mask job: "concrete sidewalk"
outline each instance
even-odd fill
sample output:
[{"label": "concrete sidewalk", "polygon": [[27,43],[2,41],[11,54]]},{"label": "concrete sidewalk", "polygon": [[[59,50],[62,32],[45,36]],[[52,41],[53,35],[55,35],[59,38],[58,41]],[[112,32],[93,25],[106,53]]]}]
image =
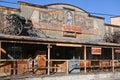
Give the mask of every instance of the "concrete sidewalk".
[{"label": "concrete sidewalk", "polygon": [[0,77],[0,80],[120,80],[120,72],[114,72],[116,73],[110,72],[106,72],[102,73],[90,73],[84,74],[86,73],[72,74],[67,74],[69,75],[65,74],[59,74],[47,75],[43,75],[29,74],[25,75],[25,74],[20,75],[16,75],[8,76]]},{"label": "concrete sidewalk", "polygon": [[[103,79],[98,79],[101,80],[120,80],[120,78],[105,78]],[[94,80],[94,79],[93,78],[93,80]]]}]

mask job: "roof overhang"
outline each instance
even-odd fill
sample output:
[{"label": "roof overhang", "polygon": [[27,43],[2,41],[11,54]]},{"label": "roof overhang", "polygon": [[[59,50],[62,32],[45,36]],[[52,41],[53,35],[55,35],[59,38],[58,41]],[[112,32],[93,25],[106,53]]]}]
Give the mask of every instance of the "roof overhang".
[{"label": "roof overhang", "polygon": [[84,42],[73,40],[67,39],[53,38],[41,38],[35,37],[25,36],[21,36],[7,35],[0,34],[0,38],[1,40],[0,41],[3,42],[14,42],[12,43],[16,42],[19,43],[23,43],[38,44],[49,44],[59,46],[66,46],[64,45],[68,46],[67,45],[71,47],[73,46],[71,45],[75,45],[72,47],[76,46],[74,47],[90,46],[90,47],[95,46],[103,47],[108,48],[119,48],[120,46],[120,44],[114,43],[99,42]]}]

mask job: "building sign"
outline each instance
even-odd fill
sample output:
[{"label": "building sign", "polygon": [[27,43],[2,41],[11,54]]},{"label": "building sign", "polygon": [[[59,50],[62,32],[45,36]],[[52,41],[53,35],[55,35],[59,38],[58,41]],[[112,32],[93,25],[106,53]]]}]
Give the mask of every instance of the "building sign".
[{"label": "building sign", "polygon": [[64,16],[64,11],[62,10],[56,9],[58,10],[54,9],[49,9],[45,10],[47,9],[41,9],[43,10],[38,10],[38,13],[39,17],[38,18],[34,18],[34,15],[36,15],[34,10],[33,13],[31,16],[32,21],[34,26],[32,27],[39,28],[53,29],[55,29],[60,30],[64,22],[63,20]]},{"label": "building sign", "polygon": [[64,25],[64,30],[66,31],[77,32],[81,32],[81,27],[73,26],[66,25],[65,27]]},{"label": "building sign", "polygon": [[120,53],[120,49],[115,49],[115,53]]},{"label": "building sign", "polygon": [[92,47],[92,51],[91,49],[92,52],[90,52],[94,55],[101,55],[101,48],[96,47]]},{"label": "building sign", "polygon": [[40,15],[39,20],[41,21],[50,22],[48,23],[57,24],[59,23],[64,24],[62,23],[63,21],[63,11],[59,10],[46,10],[44,11],[39,11],[39,17]]},{"label": "building sign", "polygon": [[81,27],[73,26],[67,25],[65,26],[64,27],[64,31],[63,36],[68,37],[76,37],[76,33],[81,33],[82,30]]}]

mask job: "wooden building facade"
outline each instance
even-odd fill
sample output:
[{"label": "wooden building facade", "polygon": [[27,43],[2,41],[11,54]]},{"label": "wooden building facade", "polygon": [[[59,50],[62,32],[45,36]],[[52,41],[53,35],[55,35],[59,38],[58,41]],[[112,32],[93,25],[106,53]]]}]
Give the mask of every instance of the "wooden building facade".
[{"label": "wooden building facade", "polygon": [[118,37],[118,42],[115,41],[113,35],[108,35],[119,31],[120,30],[120,26],[114,22],[111,24],[105,24],[105,22],[104,18],[99,17],[91,15],[86,11],[78,7],[72,5],[66,4],[53,4],[41,6],[41,5],[32,4],[24,2],[19,2],[19,9],[10,8],[1,6],[0,9],[0,64],[0,73],[3,74],[9,75],[14,74],[25,74],[29,73],[40,74],[48,74],[56,72],[63,72],[67,74],[72,73],[86,72],[101,71],[119,71],[120,67],[120,46]]}]

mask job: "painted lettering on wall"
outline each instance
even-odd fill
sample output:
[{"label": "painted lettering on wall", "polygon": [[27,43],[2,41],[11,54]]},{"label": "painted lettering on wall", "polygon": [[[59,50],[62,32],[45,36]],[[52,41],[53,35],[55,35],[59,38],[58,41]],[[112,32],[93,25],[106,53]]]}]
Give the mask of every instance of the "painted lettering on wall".
[{"label": "painted lettering on wall", "polygon": [[58,23],[63,23],[63,12],[59,10],[53,11],[55,10],[51,11],[40,11],[39,16],[39,20],[41,21],[45,21],[51,23],[57,24]]},{"label": "painted lettering on wall", "polygon": [[67,31],[77,32],[81,32],[82,31],[81,27],[73,26],[72,26],[66,25],[68,26],[64,26],[64,30]]}]

